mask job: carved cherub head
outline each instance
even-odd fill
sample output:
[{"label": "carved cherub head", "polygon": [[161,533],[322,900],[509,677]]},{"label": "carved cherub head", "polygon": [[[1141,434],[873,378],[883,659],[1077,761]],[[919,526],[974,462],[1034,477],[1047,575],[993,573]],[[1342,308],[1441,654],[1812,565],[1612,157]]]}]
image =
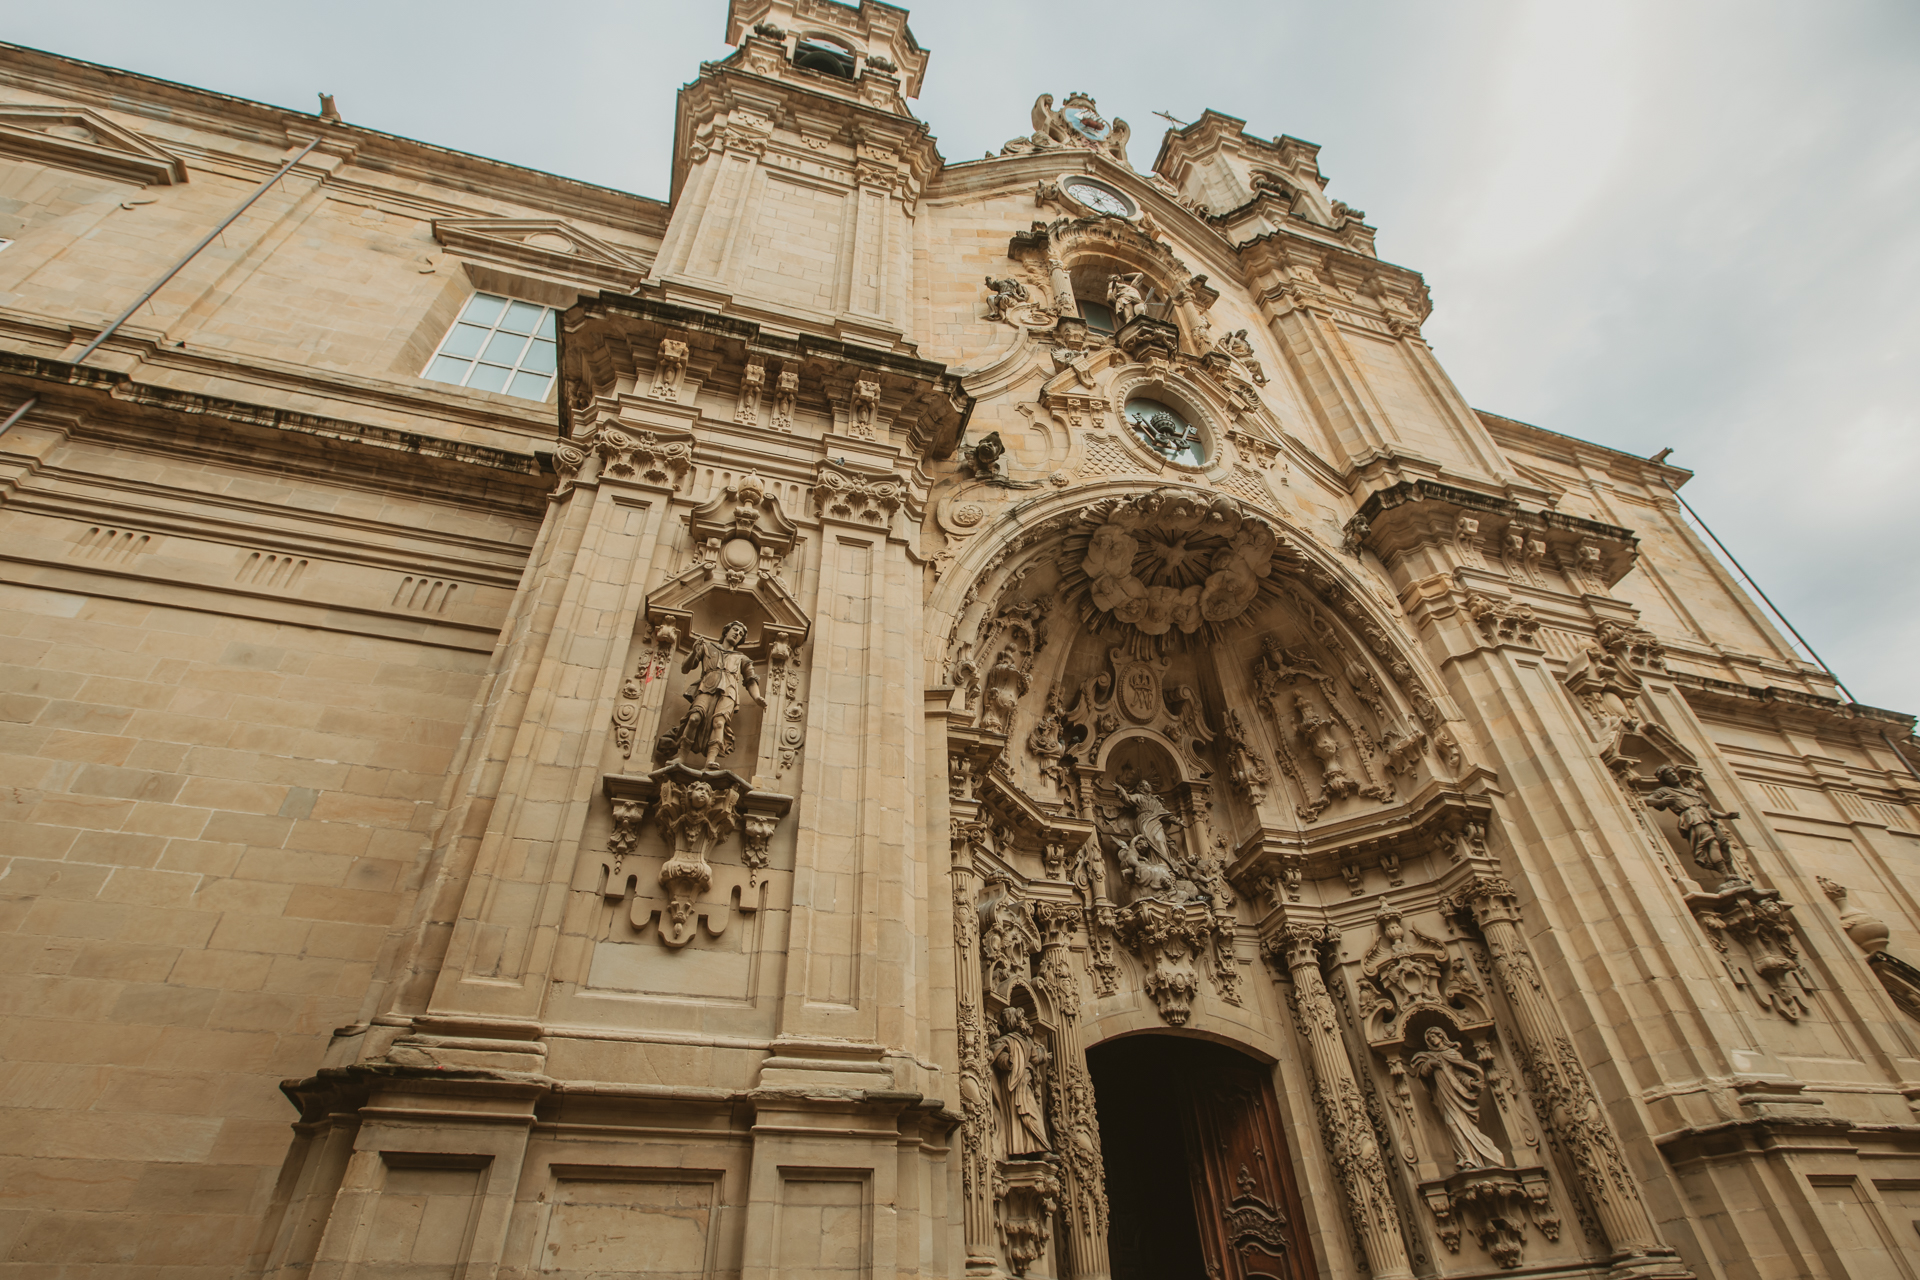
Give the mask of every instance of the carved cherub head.
[{"label": "carved cherub head", "polygon": [[715,798],[712,786],[704,781],[695,781],[685,787],[685,803],[688,809],[694,811],[702,810],[710,806]]}]

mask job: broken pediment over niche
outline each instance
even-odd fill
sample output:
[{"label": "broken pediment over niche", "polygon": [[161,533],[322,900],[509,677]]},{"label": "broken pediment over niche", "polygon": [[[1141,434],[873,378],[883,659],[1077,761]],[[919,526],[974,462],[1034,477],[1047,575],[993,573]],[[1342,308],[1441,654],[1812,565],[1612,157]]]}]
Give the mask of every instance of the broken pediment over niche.
[{"label": "broken pediment over niche", "polygon": [[597,288],[608,287],[630,292],[646,277],[648,265],[570,225],[555,219],[512,219],[458,218],[435,220],[432,225],[436,242],[465,260],[558,277]]},{"label": "broken pediment over niche", "polygon": [[184,162],[157,144],[89,109],[80,107],[9,104],[0,107],[0,154],[144,185],[173,185],[189,180]]},{"label": "broken pediment over niche", "polygon": [[645,614],[652,627],[670,626],[682,637],[716,632],[726,623],[739,620],[750,630],[743,650],[762,655],[778,643],[796,649],[807,637],[810,622],[781,575],[798,538],[798,527],[785,516],[778,498],[757,475],[743,476],[688,515],[693,547],[692,562],[669,582],[649,595]]}]

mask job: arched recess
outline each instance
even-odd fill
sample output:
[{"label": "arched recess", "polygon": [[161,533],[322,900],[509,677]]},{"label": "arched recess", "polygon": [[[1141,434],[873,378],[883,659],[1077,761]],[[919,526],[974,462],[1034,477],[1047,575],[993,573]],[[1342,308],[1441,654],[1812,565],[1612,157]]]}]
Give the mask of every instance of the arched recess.
[{"label": "arched recess", "polygon": [[968,541],[930,598],[929,662],[957,688],[955,715],[1024,746],[1007,768],[1040,798],[1091,817],[1091,801],[1060,768],[1101,771],[1105,739],[1123,728],[1159,736],[1181,757],[1185,779],[1229,784],[1246,810],[1269,808],[1277,825],[1299,826],[1366,800],[1388,805],[1419,778],[1457,779],[1465,765],[1440,682],[1375,590],[1317,542],[1276,515],[1198,486],[1118,481],[1039,499]]},{"label": "arched recess", "polygon": [[1119,275],[1139,277],[1150,318],[1179,326],[1188,347],[1198,353],[1211,345],[1204,314],[1219,295],[1202,276],[1196,276],[1168,245],[1125,218],[1064,218],[1013,236],[1008,252],[1034,282],[1045,282],[1053,298],[1052,314],[1079,316],[1080,307],[1063,305],[1067,297],[1105,302],[1108,280]]}]

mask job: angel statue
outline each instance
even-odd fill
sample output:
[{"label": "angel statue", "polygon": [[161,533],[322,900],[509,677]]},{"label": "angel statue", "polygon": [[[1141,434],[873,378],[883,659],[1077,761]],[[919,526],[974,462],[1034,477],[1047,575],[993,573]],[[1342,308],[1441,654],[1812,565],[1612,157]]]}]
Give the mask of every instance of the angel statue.
[{"label": "angel statue", "polygon": [[744,694],[763,708],[767,705],[750,658],[738,648],[749,634],[746,625],[736,620],[727,624],[718,641],[694,636],[691,650],[681,669],[684,673],[699,667],[700,678],[686,695],[690,708],[667,743],[669,755],[673,748],[712,771],[718,758],[732,750],[732,721]]},{"label": "angel statue", "polygon": [[1441,1026],[1428,1028],[1425,1038],[1428,1049],[1414,1054],[1410,1063],[1414,1073],[1428,1080],[1436,1110],[1451,1139],[1458,1170],[1487,1167],[1507,1168],[1507,1159],[1496,1143],[1479,1128],[1480,1100],[1485,1084],[1485,1070],[1469,1060]]},{"label": "angel statue", "polygon": [[1663,765],[1656,772],[1656,777],[1663,785],[1646,796],[1647,806],[1673,812],[1683,833],[1689,841],[1692,856],[1697,865],[1721,877],[1720,889],[1741,882],[1730,857],[1731,833],[1722,821],[1738,818],[1738,812],[1714,810],[1701,790],[1687,784],[1678,770],[1673,765]]},{"label": "angel statue", "polygon": [[697,901],[712,883],[712,869],[706,857],[714,845],[732,833],[738,824],[736,791],[729,786],[718,790],[704,779],[681,785],[669,779],[662,781],[654,817],[673,842],[672,856],[660,867],[660,882],[668,899],[660,927],[661,938],[668,946],[682,946],[692,937]]},{"label": "angel statue", "polygon": [[1154,898],[1176,904],[1214,897],[1200,886],[1201,874],[1181,849],[1176,846],[1171,833],[1184,825],[1183,819],[1168,810],[1148,780],[1141,779],[1133,791],[1123,781],[1116,789],[1120,798],[1132,811],[1130,816],[1113,807],[1097,806],[1097,824],[1103,843],[1120,863],[1122,877],[1132,888],[1132,900]]}]

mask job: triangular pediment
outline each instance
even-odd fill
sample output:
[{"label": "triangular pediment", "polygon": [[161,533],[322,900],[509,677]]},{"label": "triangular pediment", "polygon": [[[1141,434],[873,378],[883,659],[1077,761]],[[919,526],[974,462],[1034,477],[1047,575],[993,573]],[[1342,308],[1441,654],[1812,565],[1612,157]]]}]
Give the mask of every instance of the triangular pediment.
[{"label": "triangular pediment", "polygon": [[10,104],[0,105],[0,154],[145,185],[169,185],[187,182],[187,170],[182,160],[148,139],[90,109],[76,106]]},{"label": "triangular pediment", "polygon": [[561,220],[457,218],[436,220],[433,224],[435,239],[446,249],[467,259],[485,261],[630,291],[646,277],[647,264]]}]

